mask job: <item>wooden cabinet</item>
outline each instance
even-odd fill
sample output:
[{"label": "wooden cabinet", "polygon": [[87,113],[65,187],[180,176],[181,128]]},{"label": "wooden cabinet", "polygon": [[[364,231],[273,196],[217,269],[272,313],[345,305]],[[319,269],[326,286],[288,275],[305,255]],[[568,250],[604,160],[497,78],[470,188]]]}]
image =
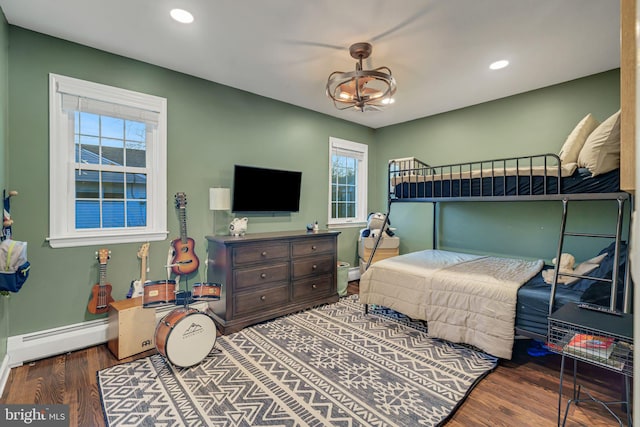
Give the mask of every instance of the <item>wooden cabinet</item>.
[{"label": "wooden cabinet", "polygon": [[636,96],[637,68],[637,36],[636,31],[637,9],[636,0],[621,0],[621,69],[620,73],[621,117],[621,151],[620,155],[621,171],[621,189],[634,193],[636,176],[635,153],[637,101]]},{"label": "wooden cabinet", "polygon": [[209,302],[209,307],[213,317],[223,334],[231,333],[253,324],[321,304],[338,301],[337,284],[337,237],[340,232],[326,231],[312,232],[296,231],[252,234],[238,237],[230,236],[207,236],[208,244],[207,281],[222,284],[221,300]]}]

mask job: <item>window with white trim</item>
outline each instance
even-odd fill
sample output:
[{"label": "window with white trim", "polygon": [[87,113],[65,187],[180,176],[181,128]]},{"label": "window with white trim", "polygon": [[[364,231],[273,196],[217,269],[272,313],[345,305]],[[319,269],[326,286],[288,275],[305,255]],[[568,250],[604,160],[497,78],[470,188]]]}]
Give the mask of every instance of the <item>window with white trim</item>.
[{"label": "window with white trim", "polygon": [[348,225],[358,223],[367,223],[367,207],[366,203],[367,193],[367,180],[368,146],[363,144],[336,138],[330,136],[329,151],[329,173],[330,181],[329,186],[330,190],[329,199],[329,225]]},{"label": "window with white trim", "polygon": [[59,75],[49,74],[50,130],[50,230],[49,243],[53,248],[102,244],[163,240],[167,237],[166,222],[166,168],[166,99],[154,96]]}]

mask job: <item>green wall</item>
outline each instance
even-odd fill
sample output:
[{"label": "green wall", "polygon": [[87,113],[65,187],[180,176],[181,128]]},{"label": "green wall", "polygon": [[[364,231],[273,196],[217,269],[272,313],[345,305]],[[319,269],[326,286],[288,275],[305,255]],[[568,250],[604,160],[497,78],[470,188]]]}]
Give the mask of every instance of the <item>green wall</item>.
[{"label": "green wall", "polygon": [[[326,223],[328,190],[328,143],[330,135],[371,145],[374,137],[374,130],[328,116],[137,61],[132,60],[15,27],[10,26],[9,72],[10,128],[9,157],[12,163],[8,180],[21,194],[11,203],[15,238],[29,242],[29,258],[32,265],[30,278],[19,293],[12,297],[10,309],[10,336],[94,319],[86,310],[92,287],[99,279],[95,253],[98,247],[51,249],[46,240],[48,233],[48,73],[55,73],[168,98],[168,216],[169,240],[151,243],[149,254],[150,280],[166,279],[165,266],[171,239],[179,237],[179,225],[173,194],[183,190],[187,195],[187,234],[196,240],[196,253],[201,260],[202,279],[196,276],[190,282],[205,280],[206,236],[213,231],[213,212],[208,210],[208,189],[212,186],[231,186],[234,163],[303,171],[301,212],[283,215],[249,217],[249,232],[302,229],[310,222]],[[140,277],[140,266],[136,255],[140,244],[121,244],[109,247],[112,254],[107,266],[107,281],[113,285],[113,297],[124,299],[131,281]],[[343,229],[339,239],[339,258],[354,263],[357,228]],[[217,212],[216,227],[229,221],[232,217]],[[375,147],[370,148],[370,156],[375,159]]]},{"label": "green wall", "polygon": [[[8,166],[7,155],[8,126],[7,128],[8,110],[8,39],[8,25],[4,14],[0,8],[0,190],[5,189],[5,184],[7,181],[7,170]],[[9,320],[8,311],[9,297],[0,296],[0,363],[5,359],[7,347],[7,339],[9,335]]]},{"label": "green wall", "polygon": [[[558,153],[567,136],[580,119],[591,111],[601,122],[620,108],[619,69],[498,100],[381,129],[376,133],[377,161],[376,203],[379,209],[385,209],[387,160],[395,158],[415,157],[431,165],[546,153]],[[561,216],[561,202],[485,203],[458,203],[441,203],[439,211],[439,246],[445,249],[522,256],[549,260],[555,256]],[[433,208],[431,204],[393,204],[390,219],[401,241],[401,253],[428,248],[432,245],[432,228]],[[568,228],[577,231],[613,232],[617,202],[589,203],[570,203]],[[568,241],[564,251],[576,254],[577,258],[594,256],[593,252],[606,244],[601,241],[573,239]]]}]

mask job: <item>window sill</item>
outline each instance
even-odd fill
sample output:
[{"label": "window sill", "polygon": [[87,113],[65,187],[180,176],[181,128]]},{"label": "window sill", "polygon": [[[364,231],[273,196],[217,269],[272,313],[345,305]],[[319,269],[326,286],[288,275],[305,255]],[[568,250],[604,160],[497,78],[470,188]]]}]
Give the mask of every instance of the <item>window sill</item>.
[{"label": "window sill", "polygon": [[158,241],[165,240],[168,235],[168,231],[163,231],[159,232],[136,232],[124,234],[114,234],[110,235],[105,233],[77,236],[64,236],[48,237],[47,240],[51,248],[60,248],[73,247],[127,243],[132,243],[150,241]]},{"label": "window sill", "polygon": [[332,223],[327,225],[328,229],[337,228],[335,229],[342,228],[366,228],[367,226],[367,222],[348,222],[343,223]]}]

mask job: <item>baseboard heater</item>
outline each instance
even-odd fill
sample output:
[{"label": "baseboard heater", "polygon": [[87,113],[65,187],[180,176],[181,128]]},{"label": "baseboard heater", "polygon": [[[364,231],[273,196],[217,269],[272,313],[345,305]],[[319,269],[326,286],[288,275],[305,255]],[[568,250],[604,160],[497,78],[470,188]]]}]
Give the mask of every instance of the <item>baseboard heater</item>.
[{"label": "baseboard heater", "polygon": [[[25,363],[105,343],[108,341],[108,318],[101,319],[64,326],[21,335],[8,337],[7,342],[7,351],[9,368],[20,366]],[[173,305],[155,307],[157,322],[177,306]],[[202,310],[207,310],[207,302],[198,302],[189,306]]]}]

